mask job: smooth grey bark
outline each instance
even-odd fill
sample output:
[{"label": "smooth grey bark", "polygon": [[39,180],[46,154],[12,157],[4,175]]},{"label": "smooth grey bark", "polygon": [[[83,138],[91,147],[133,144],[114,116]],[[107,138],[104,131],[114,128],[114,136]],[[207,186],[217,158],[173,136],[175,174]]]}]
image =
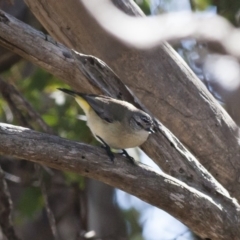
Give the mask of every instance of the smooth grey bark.
[{"label": "smooth grey bark", "polygon": [[0,154],[8,155],[38,163],[61,170],[75,172],[87,177],[93,178],[120,189],[136,196],[143,200],[168,212],[181,221],[189,227],[202,238],[219,239],[239,239],[240,234],[239,221],[240,218],[238,205],[231,201],[220,204],[216,202],[211,198],[194,189],[163,173],[159,174],[147,166],[141,164],[137,166],[129,163],[127,159],[123,157],[119,154],[115,154],[116,158],[112,163],[103,149],[80,143],[24,128],[1,123],[0,126]]}]

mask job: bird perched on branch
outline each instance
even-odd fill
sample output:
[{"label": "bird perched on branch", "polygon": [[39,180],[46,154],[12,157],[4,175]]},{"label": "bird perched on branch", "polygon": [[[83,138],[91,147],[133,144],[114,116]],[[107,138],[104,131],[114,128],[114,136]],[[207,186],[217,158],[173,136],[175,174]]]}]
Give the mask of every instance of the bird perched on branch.
[{"label": "bird perched on branch", "polygon": [[112,161],[114,160],[114,155],[110,148],[118,149],[122,150],[124,155],[133,162],[135,162],[133,158],[129,156],[125,149],[139,146],[144,143],[147,139],[150,133],[153,133],[153,120],[148,114],[129,103],[124,101],[101,95],[85,94],[77,92],[67,89],[60,88],[58,89],[74,97],[76,101],[80,106],[83,110],[86,115],[87,119],[87,124],[92,132],[96,139],[102,143],[104,148],[106,149],[107,153]]}]

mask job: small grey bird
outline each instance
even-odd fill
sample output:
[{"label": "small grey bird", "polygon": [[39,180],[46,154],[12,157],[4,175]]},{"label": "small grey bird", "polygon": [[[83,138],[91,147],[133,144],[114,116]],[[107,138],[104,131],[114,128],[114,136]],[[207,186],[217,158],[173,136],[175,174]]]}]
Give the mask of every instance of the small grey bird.
[{"label": "small grey bird", "polygon": [[72,95],[83,110],[86,115],[87,119],[87,124],[92,132],[96,139],[102,143],[112,161],[114,160],[114,156],[110,148],[118,149],[122,149],[123,153],[128,158],[133,162],[133,158],[129,156],[124,149],[131,148],[139,146],[144,143],[147,139],[150,133],[153,133],[153,120],[148,114],[129,103],[128,102],[101,95],[85,94],[66,89],[58,88],[65,93]]}]

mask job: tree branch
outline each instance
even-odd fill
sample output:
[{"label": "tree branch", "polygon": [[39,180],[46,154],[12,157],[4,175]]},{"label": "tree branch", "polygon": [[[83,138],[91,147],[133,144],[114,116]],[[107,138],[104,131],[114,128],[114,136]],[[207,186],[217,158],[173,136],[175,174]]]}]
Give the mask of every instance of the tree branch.
[{"label": "tree branch", "polygon": [[0,92],[8,104],[17,120],[20,125],[34,129],[33,126],[34,125],[38,127],[35,129],[41,129],[45,132],[52,134],[53,134],[53,130],[47,125],[41,117],[18,91],[12,85],[7,83],[0,77]]},{"label": "tree branch", "polygon": [[[216,197],[216,192],[220,193],[226,196],[229,196],[228,192],[220,185],[204,167],[200,165],[198,161],[179,141],[168,129],[155,119],[155,134],[150,136],[147,142],[141,147],[148,155],[162,170],[204,193],[214,198]],[[105,95],[113,96],[120,99],[128,101],[144,111],[148,112],[148,110],[136,99],[134,97],[128,89],[108,66],[103,62],[95,57],[82,54],[72,51],[76,64],[76,65],[80,70],[89,80],[92,84],[102,90]],[[218,194],[218,198],[221,198]]]},{"label": "tree branch", "polygon": [[[235,56],[235,57],[240,58],[240,48],[238,43],[240,40],[240,31],[225,19],[223,17],[216,15],[210,17],[202,16],[202,15],[189,12],[169,13],[156,16],[150,16],[146,18],[133,18],[125,14],[121,11],[117,9],[111,1],[105,0],[98,1],[97,6],[95,0],[82,0],[82,2],[86,8],[102,27],[112,35],[119,39],[126,44],[136,48],[152,48],[158,46],[163,42],[167,41],[170,42],[174,42],[186,39],[193,38],[197,39],[199,41],[208,42],[217,48],[222,50],[221,52]],[[130,3],[128,7],[132,7]],[[140,15],[135,13],[134,15]]]},{"label": "tree branch", "polygon": [[[184,148],[180,142],[163,126],[159,124],[160,127],[157,134],[150,137],[148,142],[143,147],[147,154],[166,172],[195,188],[213,197],[216,197],[216,192],[220,192],[227,196],[229,195],[224,188],[219,184],[215,180],[203,167],[201,167],[195,157]],[[22,56],[28,58],[29,60],[39,58],[33,62],[43,67],[52,65],[53,67],[44,68],[54,74],[59,74],[56,70],[61,68],[63,61],[62,57],[66,51],[69,55],[65,62],[73,61],[70,51],[62,45],[57,43],[54,45],[50,42],[46,41],[44,35],[40,33],[36,34],[36,30],[31,31],[31,29],[10,16],[6,14],[5,15],[9,22],[10,27],[10,32],[7,26],[3,26],[5,31],[4,37],[14,42],[14,48],[23,50]],[[71,77],[72,72],[75,72],[76,76],[80,76],[80,70],[90,81],[88,81],[78,79],[78,83],[85,87],[90,86],[88,92],[95,88],[98,93],[101,89],[105,94],[124,99],[141,108],[142,107],[136,99],[132,95],[126,87],[109,67],[101,61],[91,56],[79,54],[73,52],[73,56],[75,60],[75,64],[68,65],[69,78],[65,74],[60,76],[67,82]],[[34,49],[39,48],[38,44],[43,47],[41,53],[35,57]],[[54,60],[49,60],[49,52],[53,52],[55,56]],[[26,45],[25,42],[29,42],[29,38],[32,41],[37,40],[30,46]],[[8,42],[8,48],[11,48],[11,42]],[[18,41],[13,39],[22,39]],[[144,111],[148,111],[145,107]]]},{"label": "tree branch", "polygon": [[[41,0],[33,1],[25,0],[32,11],[35,14],[52,36],[76,50],[91,54],[100,58],[110,65],[117,74],[123,81],[134,93],[154,116],[155,116],[168,128],[174,133],[177,137],[198,159],[231,193],[234,196],[240,200],[240,183],[239,179],[240,165],[239,159],[240,153],[238,139],[238,129],[236,125],[233,121],[212,96],[206,88],[179,57],[177,53],[167,44],[165,44],[150,50],[138,50],[130,48],[124,45],[100,28],[96,21],[87,12],[80,1],[72,0],[67,1],[60,0],[57,2],[53,0],[45,1]],[[79,79],[73,78],[68,78],[68,83],[78,91],[86,91],[85,85],[74,87],[79,83]],[[135,6],[133,1],[126,1],[133,10]],[[137,11],[132,11],[133,16],[137,14]],[[92,92],[90,87],[87,92]]]},{"label": "tree branch", "polygon": [[7,184],[4,178],[4,174],[2,169],[0,165],[0,226],[3,232],[7,239],[8,240],[18,240],[21,238],[18,238],[15,232],[12,221],[12,203],[8,189]]},{"label": "tree branch", "polygon": [[[149,109],[154,114],[168,124],[172,126],[181,137],[185,142],[189,143],[189,147],[192,148],[197,156],[201,153],[207,154],[201,158],[210,164],[214,173],[219,173],[218,178],[228,186],[233,186],[233,190],[236,190],[235,195],[238,196],[239,189],[237,187],[238,183],[234,178],[238,176],[239,163],[237,161],[239,157],[237,139],[235,139],[235,132],[236,126],[227,115],[216,103],[211,96],[202,85],[195,81],[194,76],[187,73],[188,69],[181,73],[183,62],[173,62],[166,68],[166,61],[156,70],[161,72],[159,74],[151,69],[157,66],[154,63],[157,59],[149,59],[155,61],[146,66],[141,64],[146,62],[150,55],[164,58],[170,57],[167,55],[168,45],[164,45],[164,47],[154,51],[155,55],[151,51],[147,53],[128,52],[124,47],[117,48],[121,53],[110,51],[112,55],[129,53],[134,55],[127,55],[132,60],[136,58],[141,61],[130,61],[137,65],[132,67],[138,71],[137,77],[132,79],[131,68],[122,68],[126,71],[120,71],[120,76],[125,76],[124,81],[135,91],[138,96]],[[110,184],[116,184],[120,188],[132,194],[138,187],[143,193],[136,193],[136,195],[148,202],[164,209],[182,221],[202,237],[221,239],[234,239],[234,237],[239,235],[237,228],[237,223],[233,221],[239,217],[236,213],[238,209],[238,205],[232,202],[231,199],[224,198],[220,201],[222,209],[217,201],[218,196],[213,200],[196,191],[184,185],[179,185],[180,183],[162,174],[156,182],[159,185],[154,187],[142,183],[149,180],[148,177],[154,180],[155,173],[152,175],[142,170],[141,174],[136,174],[137,178],[142,178],[140,182],[134,181],[132,186],[128,184],[130,180],[124,175],[115,175],[121,183],[111,178],[112,172],[108,168],[107,172],[110,176],[110,178],[101,176],[107,173],[104,169],[98,170],[88,163],[94,173],[92,177]],[[16,20],[12,20],[9,16],[0,14],[0,40],[4,46],[14,50],[47,69],[55,73],[62,78],[72,86],[82,91],[91,92],[98,92],[98,88],[93,83],[89,84],[86,80],[73,65],[73,60],[68,49],[52,40],[39,32],[31,36],[30,28],[27,25],[27,29],[21,28],[21,24]],[[174,148],[179,148],[177,152],[181,152],[184,156],[183,163],[188,154],[175,138],[174,143]],[[26,35],[28,41],[23,41],[24,37],[18,40],[19,36],[14,36],[14,31],[17,31],[20,27]],[[39,152],[33,152],[27,156],[34,161],[39,161],[39,157],[48,157],[45,151],[45,156],[37,154]],[[49,148],[48,154],[55,156],[52,163],[46,163],[59,169],[59,166],[54,161],[59,161],[57,153],[52,153]],[[60,165],[72,170],[73,166],[67,166],[69,157],[67,153],[63,158],[64,164],[60,161]],[[58,30],[58,37],[64,34],[68,35],[65,31],[64,25],[59,30],[56,26],[51,32]],[[214,222],[216,217],[221,223],[214,224],[214,231],[209,229],[213,222],[207,222],[206,216]],[[21,146],[24,151],[26,147],[31,151],[32,147],[31,143],[25,139],[25,143]],[[155,191],[154,199],[150,199],[145,195],[150,189]],[[96,44],[92,44],[91,48],[96,47],[98,53],[101,55],[104,49],[98,48],[98,41]],[[166,79],[170,84],[164,83],[164,70],[169,69],[172,75],[169,75],[169,71],[165,71]],[[191,204],[199,203],[197,197],[199,198],[204,206],[192,206]],[[40,44],[41,50],[33,50],[35,43]],[[116,69],[120,69],[118,61],[111,63]],[[212,153],[212,149],[220,149],[213,157],[209,152]],[[90,30],[99,35],[100,40],[104,34],[98,31]],[[12,148],[11,153],[18,154],[25,154]],[[118,60],[121,64],[121,68],[125,66],[126,59],[121,63],[121,56]],[[88,150],[91,157],[102,157],[92,153],[89,148]],[[164,140],[162,144],[157,143],[155,147],[161,148],[165,144]],[[45,141],[51,145],[52,142],[45,135]],[[185,213],[177,211],[178,208],[184,207]],[[189,210],[194,212],[194,216],[188,217]],[[88,19],[84,10],[81,17]],[[71,39],[74,43],[75,38],[68,37],[68,45]],[[69,69],[65,69],[64,62],[66,60]],[[129,168],[122,168],[123,172],[129,172]],[[41,9],[42,12],[51,9],[47,5],[46,9]],[[11,34],[7,35],[8,29],[12,27]],[[226,156],[231,157],[232,162],[226,160]],[[68,146],[64,148],[64,154],[67,149],[73,149]],[[79,170],[85,177],[88,173]],[[170,135],[169,139],[172,137],[170,133],[166,132],[164,136]],[[59,60],[62,65],[58,65],[55,60]],[[171,145],[172,142],[168,140],[166,144]],[[169,157],[175,151],[170,150]],[[57,14],[62,9],[55,9]],[[114,56],[107,56],[108,61]],[[168,129],[161,128],[162,133]],[[151,94],[146,95],[148,88]],[[164,201],[159,203],[160,196]],[[234,151],[228,150],[230,145]],[[188,164],[192,166],[190,157]],[[165,184],[164,179],[168,184],[170,180],[171,185]],[[199,221],[201,226],[195,227]],[[65,28],[70,32],[69,27],[71,24]],[[55,4],[50,1],[45,4]],[[159,193],[159,187],[164,191]],[[41,51],[48,51],[42,55]],[[163,106],[158,104],[159,102],[163,102]],[[209,224],[206,232],[206,223]],[[47,14],[49,16],[56,16],[53,14]],[[175,63],[178,63],[181,67],[179,68]],[[161,151],[157,153],[162,157]],[[155,76],[160,76],[160,81]],[[34,145],[39,143],[34,140]],[[219,218],[219,210],[222,214]],[[183,101],[180,97],[184,95]],[[223,226],[224,221],[228,223]],[[32,4],[37,4],[37,0]],[[174,94],[174,99],[170,96]],[[0,150],[4,150],[1,145]],[[131,175],[132,180],[135,175]],[[69,165],[73,164],[70,160]],[[173,188],[172,184],[178,189]],[[185,109],[188,104],[189,108]],[[198,220],[200,215],[201,221]],[[220,236],[216,235],[217,231]],[[167,94],[171,91],[171,95]],[[187,167],[187,175],[189,170]],[[57,152],[60,149],[56,148]],[[199,168],[199,165],[194,166]],[[163,192],[166,191],[166,196]],[[190,193],[190,198],[187,197]],[[175,74],[179,76],[172,76]],[[4,140],[0,138],[0,141]]]},{"label": "tree branch", "polygon": [[[0,92],[3,96],[6,101],[13,112],[14,116],[21,125],[25,127],[29,127],[33,129],[33,125],[38,129],[42,129],[45,133],[53,134],[53,130],[48,126],[37,112],[33,108],[21,94],[12,85],[7,83],[0,77]],[[57,230],[56,223],[53,213],[50,207],[45,182],[43,178],[43,170],[42,166],[35,164],[36,171],[38,171],[39,178],[40,184],[41,189],[45,205],[46,212],[48,217],[49,223],[53,236],[55,240],[59,239]]]},{"label": "tree branch", "polygon": [[240,234],[238,219],[238,208],[232,200],[223,206],[215,202],[210,198],[180,182],[164,174],[159,174],[148,167],[143,165],[136,166],[131,164],[123,157],[116,153],[116,159],[113,164],[106,155],[103,149],[68,140],[55,136],[37,132],[25,128],[4,124],[0,124],[0,153],[25,159],[58,169],[66,171],[71,171],[106,183],[132,194],[153,205],[165,210],[180,220],[200,236],[204,238],[219,239],[237,239]]},{"label": "tree branch", "polygon": [[[18,54],[29,61],[45,69],[57,77],[61,79],[65,79],[67,84],[71,84],[73,78],[75,83],[73,86],[80,89],[80,87],[87,92],[90,88],[92,92],[94,89],[93,88],[79,71],[75,71],[75,67],[74,62],[71,56],[71,52],[66,47],[52,39],[50,36],[45,34],[18,20],[10,15],[5,13],[0,9],[0,44],[4,47],[17,54]],[[82,81],[86,82],[82,85]],[[66,79],[72,79],[68,81]]]},{"label": "tree branch", "polygon": [[[166,172],[204,193],[214,198],[217,196],[218,198],[224,200],[225,196],[219,196],[217,192],[221,193],[226,196],[228,196],[228,194],[224,188],[219,184],[216,181],[204,168],[200,166],[198,162],[192,154],[187,151],[181,144],[164,126],[159,124],[160,128],[158,128],[157,134],[150,138],[143,148],[150,157]],[[90,83],[92,87],[101,90],[107,95],[108,95],[124,99],[141,108],[141,105],[134,98],[127,88],[105,63],[91,56],[79,54],[73,52],[73,56],[76,64],[72,67],[78,67],[85,76],[91,81]],[[42,51],[41,55],[37,56],[43,61],[47,58],[44,51]],[[49,49],[53,52],[55,47],[48,46],[42,49]],[[76,71],[75,68],[69,68],[70,72]],[[46,45],[47,43],[44,39],[42,44]],[[20,44],[20,48],[24,48],[24,45]],[[32,35],[30,39],[35,39]],[[56,66],[56,61],[55,63],[50,63]],[[61,58],[58,62],[61,64]],[[61,51],[60,47],[57,52]],[[63,51],[67,52],[68,48]],[[71,55],[67,58],[70,59]],[[48,44],[52,46],[52,43]]]}]

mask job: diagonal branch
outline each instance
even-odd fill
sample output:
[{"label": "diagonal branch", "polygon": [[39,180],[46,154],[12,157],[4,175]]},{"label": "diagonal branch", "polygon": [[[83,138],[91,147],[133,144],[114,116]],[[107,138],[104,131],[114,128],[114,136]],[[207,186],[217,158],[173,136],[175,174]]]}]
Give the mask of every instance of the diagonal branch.
[{"label": "diagonal branch", "polygon": [[[83,86],[90,92],[94,89],[94,92],[100,92],[100,88],[106,94],[110,94],[111,96],[120,97],[141,107],[126,87],[109,67],[104,63],[98,59],[91,56],[73,53],[75,64],[73,64],[73,59],[70,50],[58,43],[53,44],[52,41],[49,42],[44,34],[35,30],[6,14],[2,12],[2,16],[7,24],[2,24],[3,36],[6,40],[0,38],[0,43],[18,53],[54,74],[62,78],[74,87],[72,76],[73,71],[75,76],[74,80],[77,84],[76,87]],[[225,196],[218,196],[218,192],[228,196],[228,194],[224,188],[200,165],[196,159],[164,126],[160,125],[160,128],[156,135],[152,136],[149,140],[143,147],[147,154],[167,173],[194,187],[212,197],[218,197],[221,202]],[[58,70],[65,67],[64,59],[68,67],[64,73]],[[76,79],[81,75],[81,71],[89,80],[88,82],[84,78]],[[38,51],[40,45],[41,47],[41,52]]]},{"label": "diagonal branch", "polygon": [[45,132],[53,134],[53,130],[47,125],[41,117],[26,100],[12,85],[7,83],[0,77],[0,92],[4,98],[7,102],[18,122],[20,124],[25,127],[33,128],[34,130],[33,125],[37,126],[37,129],[41,129]]},{"label": "diagonal branch", "polygon": [[240,59],[240,47],[238,43],[240,40],[240,30],[232,25],[232,24],[222,17],[217,15],[206,16],[189,12],[171,13],[163,14],[156,16],[151,16],[144,18],[134,18],[125,14],[114,6],[114,5],[111,1],[105,0],[98,1],[98,3],[94,0],[82,0],[82,2],[86,8],[104,29],[114,36],[132,47],[145,48],[151,48],[160,45],[163,41],[174,42],[190,38],[194,38],[200,41],[207,42],[219,49],[226,54],[230,54]]},{"label": "diagonal branch", "polygon": [[[147,142],[141,147],[148,155],[162,170],[204,193],[214,198],[216,197],[216,192],[220,193],[226,196],[230,196],[228,193],[198,161],[181,143],[167,128],[156,119],[155,120],[155,134],[150,136]],[[141,109],[147,112],[149,111],[136,99],[125,85],[121,81],[117,75],[102,61],[92,56],[82,54],[72,51],[76,63],[76,67],[87,77],[92,84],[102,90],[105,95],[109,95],[129,102]],[[218,194],[217,197],[221,199],[221,198]]]},{"label": "diagonal branch", "polygon": [[[238,137],[238,128],[234,122],[208,91],[205,87],[189,68],[180,58],[178,54],[166,43],[153,49],[145,50],[137,50],[129,47],[123,44],[104,31],[83,6],[82,1],[73,0],[69,1],[39,0],[33,1],[25,0],[31,10],[52,36],[75,50],[94,55],[105,61],[118,75],[121,79],[134,93],[148,109],[157,118],[176,135],[179,140],[185,145],[212,174],[220,182],[236,197],[240,200],[240,183],[239,178],[240,166],[239,157],[240,155]],[[126,2],[124,10],[127,8],[132,15],[141,15],[135,9],[134,1],[122,0],[112,0],[115,2]],[[71,85],[74,89],[79,80],[71,79]],[[76,90],[83,91],[86,89],[83,83],[82,87],[76,87]],[[97,5],[101,1],[96,1]],[[89,88],[87,92],[92,92]]]},{"label": "diagonal branch", "polygon": [[[47,71],[58,77],[62,79],[68,79],[67,83],[71,84],[72,80],[76,83],[72,85],[77,88],[81,88],[85,91],[89,90],[94,91],[93,87],[88,83],[84,77],[79,71],[75,71],[74,61],[71,56],[69,49],[53,40],[50,36],[45,34],[18,20],[10,15],[5,13],[0,9],[0,44],[4,47],[43,68]],[[86,85],[82,85],[82,81],[84,81]]]},{"label": "diagonal branch", "polygon": [[0,153],[25,159],[58,169],[70,171],[101,181],[130,193],[153,205],[165,210],[180,220],[200,236],[204,238],[219,239],[236,239],[235,236],[240,236],[239,222],[238,224],[239,214],[238,207],[232,200],[226,201],[224,205],[217,204],[210,198],[180,182],[164,174],[159,174],[143,165],[136,166],[131,164],[123,157],[117,154],[114,164],[109,160],[103,149],[68,140],[55,136],[37,132],[25,128],[4,124],[0,124]]}]

